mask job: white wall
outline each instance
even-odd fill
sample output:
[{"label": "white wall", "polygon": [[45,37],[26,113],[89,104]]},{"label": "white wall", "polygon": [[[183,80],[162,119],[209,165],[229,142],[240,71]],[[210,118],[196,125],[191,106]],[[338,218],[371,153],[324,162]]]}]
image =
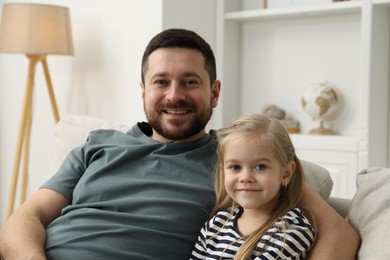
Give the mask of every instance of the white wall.
[{"label": "white wall", "polygon": [[[48,56],[49,67],[59,109],[60,115],[71,114],[82,114],[101,117],[120,122],[129,123],[144,120],[144,116],[139,89],[141,56],[147,43],[153,35],[162,29],[161,1],[117,0],[113,1],[95,0],[85,0],[81,1],[73,0],[47,0],[38,2],[70,7],[75,52],[75,56]],[[11,175],[12,171],[26,78],[28,61],[23,55],[13,54],[0,54],[0,145],[1,223],[4,222]],[[53,134],[54,122],[41,66],[38,63],[36,74],[34,116],[31,139],[30,172],[29,192],[34,192],[47,177],[53,145]]]},{"label": "white wall", "polygon": [[[26,0],[22,1],[67,6],[70,10],[75,56],[48,56],[49,67],[59,109],[60,115],[73,114],[81,114],[105,118],[115,122],[131,124],[145,120],[139,84],[141,59],[144,49],[150,38],[163,29],[171,27],[180,27],[194,30],[204,37],[214,49],[215,33],[215,1],[205,0],[192,1],[188,0],[149,0],[145,1],[133,0],[39,0]],[[23,98],[28,65],[28,60],[21,54],[0,54],[0,203],[0,223],[4,224],[10,182],[12,173]],[[54,123],[42,69],[40,63],[36,70],[34,117],[31,140],[29,193],[35,192],[45,180],[48,173],[53,147],[54,135],[53,137]],[[0,0],[0,12],[3,3],[21,2],[17,0]]]}]

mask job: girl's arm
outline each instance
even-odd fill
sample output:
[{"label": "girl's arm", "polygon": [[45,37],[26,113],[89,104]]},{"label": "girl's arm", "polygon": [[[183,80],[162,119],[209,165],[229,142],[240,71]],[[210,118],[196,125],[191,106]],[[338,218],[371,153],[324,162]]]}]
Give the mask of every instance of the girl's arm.
[{"label": "girl's arm", "polygon": [[208,255],[207,256],[206,241],[206,235],[207,231],[206,230],[207,222],[203,228],[202,228],[198,237],[198,239],[195,245],[191,255],[190,260],[199,260],[206,259]]}]

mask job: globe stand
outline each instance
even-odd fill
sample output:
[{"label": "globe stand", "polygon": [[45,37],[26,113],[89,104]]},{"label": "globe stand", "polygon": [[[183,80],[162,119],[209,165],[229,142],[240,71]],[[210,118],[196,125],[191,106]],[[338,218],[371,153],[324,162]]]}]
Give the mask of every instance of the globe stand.
[{"label": "globe stand", "polygon": [[320,127],[318,128],[311,129],[309,132],[309,134],[316,135],[334,135],[336,134],[335,131],[329,128],[324,127],[323,121],[320,122]]}]

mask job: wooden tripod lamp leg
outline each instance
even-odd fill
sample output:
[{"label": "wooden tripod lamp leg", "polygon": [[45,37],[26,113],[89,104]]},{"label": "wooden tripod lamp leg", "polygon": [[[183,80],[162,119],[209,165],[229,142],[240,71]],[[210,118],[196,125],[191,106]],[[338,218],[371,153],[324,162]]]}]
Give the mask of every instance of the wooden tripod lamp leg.
[{"label": "wooden tripod lamp leg", "polygon": [[20,161],[24,143],[24,138],[26,134],[26,119],[29,112],[30,114],[32,107],[31,109],[32,102],[34,82],[34,77],[36,64],[38,60],[35,56],[28,56],[29,60],[29,66],[26,87],[21,118],[20,122],[20,126],[18,134],[18,138],[16,151],[13,172],[11,182],[9,198],[8,203],[7,213],[7,217],[10,216],[13,211],[15,202],[15,197],[17,188],[17,184],[19,172]]},{"label": "wooden tripod lamp leg", "polygon": [[32,99],[30,99],[30,103],[28,107],[29,108],[26,114],[25,123],[24,140],[23,153],[22,158],[23,156],[23,163],[21,189],[20,203],[22,204],[26,199],[27,195],[28,175],[29,158],[30,148],[31,124],[32,126]]},{"label": "wooden tripod lamp leg", "polygon": [[58,108],[57,106],[55,97],[51,80],[47,63],[46,57],[44,56],[41,61],[42,63],[43,68],[47,85],[48,90],[51,103],[54,117],[56,123],[58,122],[60,117],[59,116]]},{"label": "wooden tripod lamp leg", "polygon": [[23,157],[23,171],[21,189],[21,202],[25,201],[27,193],[28,173],[29,153],[32,118],[33,92],[36,63],[41,61],[42,63],[50,99],[54,117],[56,124],[59,120],[59,114],[54,93],[53,88],[45,55],[28,55],[29,63],[29,67],[25,94],[21,119],[16,152],[14,166],[11,183],[10,190],[7,213],[7,218],[11,215],[14,209],[17,186],[21,161]]},{"label": "wooden tripod lamp leg", "polygon": [[[22,204],[25,201],[27,196],[28,172],[28,168],[30,144],[30,140],[32,120],[32,104],[29,105],[30,109],[26,115],[25,140],[24,144],[23,165],[23,171],[21,189],[21,195],[20,200]],[[42,63],[44,73],[46,81],[50,99],[54,117],[55,123],[59,122],[59,114],[54,93],[52,85],[48,67],[46,59],[46,56],[39,56],[38,58]]]}]

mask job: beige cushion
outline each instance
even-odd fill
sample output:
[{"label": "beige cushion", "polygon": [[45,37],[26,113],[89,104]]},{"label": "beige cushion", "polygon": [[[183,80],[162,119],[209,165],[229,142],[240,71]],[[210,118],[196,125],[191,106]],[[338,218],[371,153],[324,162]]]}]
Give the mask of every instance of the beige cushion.
[{"label": "beige cushion", "polygon": [[[124,132],[126,132],[131,126],[111,122],[105,119],[87,116],[75,115],[67,115],[61,119],[55,128],[55,147],[50,169],[49,176],[53,175],[58,169],[69,152],[74,148],[82,144],[86,139],[90,131],[98,129],[115,129]],[[302,161],[302,165],[304,169],[305,178],[320,194],[325,199],[329,198],[333,185],[333,183],[329,173],[326,169],[315,164],[306,161]]]},{"label": "beige cushion", "polygon": [[67,115],[60,120],[55,127],[54,151],[50,167],[49,177],[57,171],[67,155],[72,149],[84,143],[85,142],[90,131],[98,129],[115,129],[120,131],[125,132],[129,130],[129,126],[117,123],[114,123],[102,118],[93,117],[89,116],[75,115]]},{"label": "beige cushion", "polygon": [[362,260],[369,260],[390,259],[389,237],[390,231],[389,225],[390,219],[390,168],[370,168],[360,172],[357,177],[356,181],[357,187],[357,191],[352,200],[351,206],[348,215],[348,219],[352,225],[359,233],[362,239],[362,243],[357,257]]}]

